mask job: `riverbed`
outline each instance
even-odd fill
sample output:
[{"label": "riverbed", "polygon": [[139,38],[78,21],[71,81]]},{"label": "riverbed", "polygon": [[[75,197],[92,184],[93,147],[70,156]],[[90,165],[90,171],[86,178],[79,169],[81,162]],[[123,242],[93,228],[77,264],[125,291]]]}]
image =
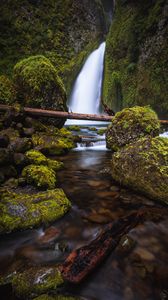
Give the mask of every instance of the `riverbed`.
[{"label": "riverbed", "polygon": [[[106,149],[104,135],[98,135],[94,126],[89,128],[86,127],[77,132],[82,138],[82,142],[66,156],[59,157],[60,160],[64,162],[64,169],[58,172],[58,186],[62,188],[72,203],[72,209],[64,217],[47,228],[43,227],[18,233],[9,234],[1,240],[0,251],[1,274],[13,272],[21,267],[45,265],[54,265],[63,261],[71,251],[87,244],[98,236],[106,224],[139,209],[143,207],[160,207],[162,206],[143,196],[121,187],[112,180],[109,171],[111,156],[111,152]],[[144,224],[138,226],[123,237],[115,251],[109,255],[107,259],[80,285],[67,285],[62,292],[68,295],[77,295],[89,300],[155,300],[159,299],[163,300],[168,299],[168,289],[167,285],[168,273],[167,267],[168,259],[168,221],[164,218],[156,223],[147,220]],[[12,293],[10,286],[1,288],[1,299],[6,300],[17,299]]]}]

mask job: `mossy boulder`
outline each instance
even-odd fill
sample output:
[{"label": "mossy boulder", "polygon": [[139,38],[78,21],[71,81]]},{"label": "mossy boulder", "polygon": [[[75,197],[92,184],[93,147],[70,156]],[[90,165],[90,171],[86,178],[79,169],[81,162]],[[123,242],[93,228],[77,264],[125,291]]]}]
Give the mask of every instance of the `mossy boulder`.
[{"label": "mossy boulder", "polygon": [[11,191],[7,190],[1,189],[0,198],[0,210],[1,214],[0,223],[0,234],[18,230],[28,229],[41,224],[47,224],[56,220],[63,216],[69,209],[71,205],[69,200],[66,197],[62,189],[56,189],[29,195],[24,193],[15,193]]},{"label": "mossy boulder", "polygon": [[32,136],[33,143],[35,148],[36,149],[47,155],[58,155],[63,154],[72,149],[75,147],[75,144],[72,137],[69,133],[67,134],[62,133],[62,131],[59,132],[55,134],[53,134],[40,133],[40,134],[37,133]]},{"label": "mossy boulder", "polygon": [[48,291],[53,290],[62,285],[64,282],[60,272],[57,267],[53,267],[51,266],[49,267],[33,267],[29,269],[24,271],[23,273],[19,273],[15,275],[12,281],[12,285],[13,289],[17,296],[18,296],[22,299],[27,299],[30,297],[42,294]]},{"label": "mossy boulder", "polygon": [[136,106],[136,107],[124,109],[116,114],[106,132],[106,142],[107,148],[112,149],[110,150],[117,151],[121,147],[125,145],[133,142],[141,137],[148,135],[153,136],[158,136],[160,128],[160,123],[157,116],[155,112],[147,106],[143,107]]},{"label": "mossy boulder", "polygon": [[22,177],[26,179],[26,181],[28,184],[32,184],[38,187],[39,188],[46,189],[44,188],[52,189],[55,187],[56,181],[56,176],[54,170],[43,165],[36,165],[32,164],[27,166],[22,170]]},{"label": "mossy boulder", "polygon": [[44,165],[53,170],[56,171],[60,170],[63,166],[63,163],[55,160],[49,159],[43,154],[40,151],[32,149],[25,153],[27,159],[29,163],[29,164],[40,165]]},{"label": "mossy boulder", "polygon": [[14,103],[16,96],[16,92],[14,88],[14,86],[12,82],[7,76],[3,75],[1,76],[0,77],[0,103],[3,104],[9,105],[13,103]]},{"label": "mossy boulder", "polygon": [[25,154],[27,159],[30,164],[41,165],[41,164],[43,165],[47,165],[47,160],[46,156],[41,153],[40,151],[36,150],[30,150],[25,153],[27,154]]},{"label": "mossy boulder", "polygon": [[[67,111],[66,102],[66,94],[65,89],[63,83],[57,73],[56,69],[52,64],[49,59],[41,55],[36,56],[32,56],[17,63],[14,68],[14,75],[13,77],[17,92],[17,96],[21,104],[31,107],[34,107],[46,109],[51,109],[61,111]],[[62,127],[66,119],[47,119],[49,123],[53,123],[58,127]]]},{"label": "mossy boulder", "polygon": [[158,200],[168,204],[168,138],[158,137],[153,138],[151,137],[144,137],[133,143],[129,145],[124,147],[119,151],[113,154],[111,165],[112,178],[121,184],[129,187],[136,191],[144,194],[154,200]]}]

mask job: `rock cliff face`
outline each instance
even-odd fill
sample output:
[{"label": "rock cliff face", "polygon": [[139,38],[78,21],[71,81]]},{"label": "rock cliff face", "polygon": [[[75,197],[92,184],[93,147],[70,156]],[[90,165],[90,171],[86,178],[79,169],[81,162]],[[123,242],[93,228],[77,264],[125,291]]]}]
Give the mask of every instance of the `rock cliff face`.
[{"label": "rock cliff face", "polygon": [[168,117],[168,95],[166,91],[168,84],[167,52],[168,42],[168,25],[167,21],[168,15],[168,2],[165,0],[148,0],[144,1],[128,0],[116,0],[115,10],[112,25],[109,33],[107,39],[105,66],[105,70],[104,89],[103,94],[105,103],[114,110],[117,111],[125,107],[130,107],[136,105],[151,105],[153,109],[157,111],[160,117]]},{"label": "rock cliff face", "polygon": [[31,55],[43,55],[50,59],[63,79],[67,89],[70,87],[73,80],[80,68],[86,56],[104,37],[106,30],[106,22],[103,8],[101,1],[93,0],[48,0],[44,1],[40,0],[0,0],[0,7],[1,14],[0,23],[0,75],[5,74],[10,75],[14,65],[21,59],[26,58]]}]

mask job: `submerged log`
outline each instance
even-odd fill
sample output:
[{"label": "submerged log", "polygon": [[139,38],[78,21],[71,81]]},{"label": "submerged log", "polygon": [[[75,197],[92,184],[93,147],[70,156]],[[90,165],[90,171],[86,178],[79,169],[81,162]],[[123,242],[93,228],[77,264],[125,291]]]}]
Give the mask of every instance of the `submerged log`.
[{"label": "submerged log", "polygon": [[71,253],[67,258],[63,264],[58,267],[64,279],[65,280],[72,283],[80,283],[96,266],[100,264],[105,257],[113,250],[115,249],[119,242],[122,236],[127,233],[139,223],[144,219],[140,213],[132,213],[131,215],[127,216],[107,225],[104,231],[94,240],[89,244],[73,251]]},{"label": "submerged log", "polygon": [[[61,118],[72,119],[85,120],[98,121],[111,122],[113,116],[104,115],[90,114],[84,114],[69,112],[56,111],[52,110],[48,110],[33,108],[24,107],[23,110],[27,115],[34,116],[42,117]],[[0,104],[0,111],[6,111],[11,108],[13,107],[11,106],[9,106]],[[168,120],[160,120],[160,123],[164,124],[168,124]]]},{"label": "submerged log", "polygon": [[112,223],[109,223],[105,228],[103,232],[94,240],[89,244],[73,251],[71,253],[67,258],[64,263],[59,266],[59,269],[64,279],[65,280],[71,283],[79,283],[87,277],[106,257],[109,253],[115,249],[119,242],[122,236],[127,233],[137,225],[146,221],[152,221],[157,222],[168,216],[168,207],[143,207],[137,212],[133,213],[126,217],[121,218]]}]

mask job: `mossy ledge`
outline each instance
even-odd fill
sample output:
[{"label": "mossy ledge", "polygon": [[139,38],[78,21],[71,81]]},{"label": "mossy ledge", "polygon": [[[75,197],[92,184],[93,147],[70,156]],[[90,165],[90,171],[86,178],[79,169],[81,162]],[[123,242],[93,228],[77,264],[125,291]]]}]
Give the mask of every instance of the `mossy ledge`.
[{"label": "mossy ledge", "polygon": [[144,137],[133,143],[128,145],[124,147],[119,151],[113,154],[111,164],[111,170],[113,179],[114,179],[121,184],[130,188],[136,191],[144,194],[154,200],[157,200],[162,202],[168,204],[168,138],[158,137],[153,138],[151,137]]},{"label": "mossy ledge", "polygon": [[30,195],[23,193],[15,193],[7,190],[1,189],[1,195],[0,210],[1,214],[0,223],[0,234],[8,233],[13,231],[26,229],[38,226],[41,224],[47,224],[56,220],[63,216],[70,208],[71,204],[64,193],[62,189],[56,189],[38,193]]}]

